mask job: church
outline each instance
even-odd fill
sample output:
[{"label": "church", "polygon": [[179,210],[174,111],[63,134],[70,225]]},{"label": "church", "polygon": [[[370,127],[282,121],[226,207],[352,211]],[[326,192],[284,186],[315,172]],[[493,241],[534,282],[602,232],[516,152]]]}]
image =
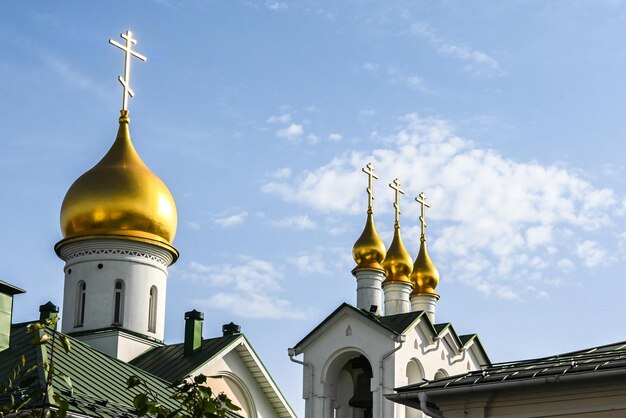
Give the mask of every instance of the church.
[{"label": "church", "polygon": [[[16,366],[19,370],[21,355],[25,356],[24,370],[36,365],[40,378],[24,392],[0,394],[0,405],[5,404],[10,396],[31,397],[45,408],[59,408],[58,394],[70,404],[69,414],[75,416],[120,417],[133,411],[133,397],[139,392],[135,389],[126,390],[126,380],[135,374],[147,382],[159,399],[173,407],[171,383],[201,374],[213,377],[209,384],[214,394],[225,393],[240,409],[230,416],[250,418],[292,418],[296,416],[238,325],[231,322],[224,325],[222,335],[206,339],[202,337],[203,313],[194,310],[184,313],[185,334],[183,343],[169,344],[164,343],[166,287],[169,268],[180,256],[173,244],[178,221],[175,201],[168,188],[143,162],[131,142],[128,98],[134,95],[130,82],[131,58],[146,59],[132,48],[138,42],[128,30],[120,36],[125,42],[108,41],[125,53],[124,75],[119,80],[123,88],[123,100],[117,135],[110,149],[102,159],[73,183],[65,195],[60,214],[62,238],[54,247],[56,254],[65,262],[62,335],[68,336],[72,348],[68,354],[63,350],[56,333],[46,329],[37,331],[47,342],[41,345],[31,345],[32,335],[26,332],[27,323],[11,324],[13,297],[25,291],[0,280],[0,377],[10,376]],[[40,321],[56,318],[59,308],[48,303],[40,307]],[[54,356],[56,374],[52,376],[51,388],[47,388],[49,359]],[[46,384],[43,399],[36,398]]]},{"label": "church", "polygon": [[[424,416],[413,404],[394,403],[386,397],[393,394],[395,388],[473,371],[491,364],[477,334],[459,334],[451,323],[437,323],[436,318],[436,305],[440,295],[435,291],[439,281],[439,273],[427,250],[426,227],[426,208],[430,207],[423,192],[415,199],[421,206],[421,228],[420,247],[414,262],[404,245],[401,237],[399,196],[404,193],[397,178],[389,185],[395,194],[394,208],[395,212],[394,235],[388,250],[376,231],[373,213],[373,180],[377,178],[371,163],[362,170],[368,176],[368,202],[365,227],[353,247],[353,256],[356,266],[352,271],[356,281],[356,306],[343,303],[289,351],[290,358],[303,366],[303,395],[306,405],[305,418],[410,418]],[[302,354],[303,360],[293,359]]]},{"label": "church", "polygon": [[[52,409],[59,408],[59,397],[69,402],[69,416],[130,418],[137,389],[125,389],[128,376],[140,376],[163,403],[173,407],[171,383],[201,374],[213,377],[208,384],[215,394],[223,392],[241,409],[228,415],[234,418],[292,418],[296,415],[237,323],[223,324],[222,335],[203,338],[203,313],[193,309],[180,316],[186,329],[183,342],[171,344],[164,342],[168,270],[180,257],[174,243],[178,221],[175,201],[167,186],[146,166],[132,144],[128,99],[134,95],[130,80],[131,58],[146,59],[132,47],[137,43],[130,31],[120,35],[125,42],[108,41],[124,52],[123,99],[116,138],[106,155],[68,188],[60,213],[62,238],[53,248],[64,264],[63,318],[61,332],[46,328],[37,331],[39,338],[47,336],[45,344],[33,345],[25,323],[11,323],[12,306],[23,290],[0,280],[0,377],[9,376],[12,370],[37,367],[38,380],[30,387],[10,394],[22,400],[45,393],[37,405]],[[437,322],[439,271],[428,253],[426,211],[430,206],[423,192],[415,199],[421,208],[421,233],[418,253],[413,257],[401,240],[400,197],[405,193],[397,178],[389,184],[394,197],[395,222],[393,238],[388,248],[377,233],[374,220],[374,181],[378,178],[371,163],[362,168],[367,178],[367,206],[363,231],[352,249],[357,304],[342,303],[312,330],[302,330],[302,338],[286,351],[296,373],[301,374],[306,418],[524,417],[529,416],[623,417],[626,412],[626,343],[617,343],[544,358],[492,364],[477,334],[458,331],[450,322]],[[40,321],[56,319],[60,308],[48,302],[40,307]],[[44,365],[54,356],[58,372],[44,390],[48,375]],[[67,353],[57,335],[67,335],[72,347]],[[0,406],[9,396],[0,393]]]}]

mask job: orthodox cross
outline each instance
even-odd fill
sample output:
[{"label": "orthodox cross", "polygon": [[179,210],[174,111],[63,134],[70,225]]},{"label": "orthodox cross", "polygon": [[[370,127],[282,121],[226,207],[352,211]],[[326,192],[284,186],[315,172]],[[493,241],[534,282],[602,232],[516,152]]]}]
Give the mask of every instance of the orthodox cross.
[{"label": "orthodox cross", "polygon": [[389,184],[389,187],[393,189],[395,192],[395,197],[393,207],[394,205],[395,213],[395,226],[399,228],[399,216],[401,213],[399,206],[399,194],[405,194],[405,192],[401,189],[400,188],[400,184],[398,179],[397,178],[393,180],[393,182]]},{"label": "orthodox cross", "polygon": [[373,191],[373,179],[378,179],[378,176],[375,175],[373,171],[374,169],[372,163],[368,163],[365,168],[362,168],[362,171],[368,175],[368,186],[366,190],[368,194],[368,213],[372,213],[372,202],[374,198]]},{"label": "orthodox cross", "polygon": [[425,230],[427,226],[426,224],[425,217],[425,209],[426,207],[430,208],[431,206],[430,204],[426,202],[426,197],[424,193],[425,192],[421,192],[418,197],[415,198],[416,201],[421,204],[421,214],[419,218],[419,219],[421,223],[421,236],[422,240],[425,240]]},{"label": "orthodox cross", "polygon": [[146,57],[131,49],[138,41],[132,37],[132,33],[129,29],[125,34],[123,33],[119,36],[126,40],[126,44],[123,45],[113,40],[109,39],[109,43],[117,47],[125,52],[125,56],[124,77],[118,76],[119,81],[123,87],[123,103],[122,110],[128,110],[128,96],[133,97],[134,93],[130,86],[130,78],[131,56],[133,56],[143,61],[147,61]]}]

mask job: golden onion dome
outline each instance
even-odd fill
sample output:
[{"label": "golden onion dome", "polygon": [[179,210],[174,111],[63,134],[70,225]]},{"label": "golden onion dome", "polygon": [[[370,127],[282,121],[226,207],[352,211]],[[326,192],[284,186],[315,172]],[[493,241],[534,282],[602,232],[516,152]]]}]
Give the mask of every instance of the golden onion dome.
[{"label": "golden onion dome", "polygon": [[366,224],[364,229],[361,235],[355,243],[352,251],[354,260],[357,264],[356,269],[362,269],[362,268],[383,270],[382,263],[385,258],[386,252],[385,246],[378,234],[374,225],[373,217],[373,213],[370,208],[368,212]]},{"label": "golden onion dome", "polygon": [[383,263],[383,267],[386,272],[386,279],[383,283],[383,285],[391,283],[412,283],[410,277],[413,267],[413,261],[411,256],[405,247],[402,241],[399,224],[396,223],[392,242],[387,252]]},{"label": "golden onion dome", "polygon": [[440,296],[434,291],[439,282],[439,273],[436,267],[431,260],[427,251],[425,238],[422,235],[420,249],[417,258],[416,258],[410,278],[414,287],[411,295],[428,294],[437,296]]},{"label": "golden onion dome", "polygon": [[78,240],[100,236],[113,236],[156,244],[173,252],[176,259],[178,253],[171,245],[175,236],[177,225],[177,212],[174,200],[167,186],[147,167],[133,147],[130,137],[128,111],[123,110],[119,119],[119,129],[115,141],[105,156],[92,168],[77,179],[69,189],[63,201],[60,216],[61,228],[64,239],[59,245],[70,240]]}]

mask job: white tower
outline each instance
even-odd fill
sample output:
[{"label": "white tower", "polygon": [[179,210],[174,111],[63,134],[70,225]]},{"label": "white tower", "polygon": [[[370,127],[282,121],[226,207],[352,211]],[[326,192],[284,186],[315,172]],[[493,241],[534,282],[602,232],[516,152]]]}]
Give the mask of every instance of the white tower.
[{"label": "white tower", "polygon": [[399,195],[405,193],[400,187],[398,178],[388,185],[394,190],[395,194],[394,205],[395,213],[394,234],[392,242],[386,254],[383,264],[386,274],[386,278],[382,285],[384,296],[384,315],[392,315],[410,312],[411,308],[410,301],[410,295],[413,285],[409,277],[412,270],[412,259],[405,247],[402,241],[400,230],[400,220]]},{"label": "white tower", "polygon": [[435,323],[436,306],[439,296],[435,289],[439,282],[439,273],[436,267],[428,255],[426,243],[426,233],[425,208],[430,206],[426,201],[425,193],[421,192],[415,199],[421,206],[421,213],[420,217],[421,227],[420,247],[418,255],[416,258],[410,278],[413,283],[414,287],[410,296],[412,311],[424,311],[428,316],[432,323]]},{"label": "white tower", "polygon": [[174,200],[166,185],[145,165],[133,147],[130,136],[127,97],[131,94],[129,76],[131,55],[146,60],[130,48],[136,43],[129,31],[121,37],[127,41],[125,46],[109,41],[126,52],[124,79],[119,78],[124,88],[124,97],[116,140],[102,160],[75,181],[66,194],[61,211],[61,227],[64,238],[54,247],[58,255],[65,263],[65,277],[62,331],[78,338],[112,356],[129,361],[148,348],[163,343],[167,268],[178,259],[178,252],[172,245],[177,225],[177,213]]}]

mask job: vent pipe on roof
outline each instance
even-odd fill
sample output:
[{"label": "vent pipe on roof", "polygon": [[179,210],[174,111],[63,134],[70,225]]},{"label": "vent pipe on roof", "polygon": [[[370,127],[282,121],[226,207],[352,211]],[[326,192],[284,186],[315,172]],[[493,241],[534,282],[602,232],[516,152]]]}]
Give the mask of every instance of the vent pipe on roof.
[{"label": "vent pipe on roof", "polygon": [[233,322],[229,322],[231,323],[225,324],[222,327],[223,336],[232,336],[241,334],[241,326]]},{"label": "vent pipe on roof", "polygon": [[25,293],[25,291],[0,280],[0,351],[9,348],[12,320],[12,316],[13,296],[21,293]]},{"label": "vent pipe on roof", "polygon": [[39,318],[40,322],[44,323],[47,321],[51,321],[48,326],[52,329],[56,330],[56,323],[55,319],[58,317],[59,307],[55,305],[49,300],[47,303],[39,307],[40,316]]},{"label": "vent pipe on roof", "polygon": [[187,356],[196,352],[200,349],[202,342],[202,329],[204,314],[194,309],[194,310],[185,313],[185,327],[184,350],[184,355]]}]

